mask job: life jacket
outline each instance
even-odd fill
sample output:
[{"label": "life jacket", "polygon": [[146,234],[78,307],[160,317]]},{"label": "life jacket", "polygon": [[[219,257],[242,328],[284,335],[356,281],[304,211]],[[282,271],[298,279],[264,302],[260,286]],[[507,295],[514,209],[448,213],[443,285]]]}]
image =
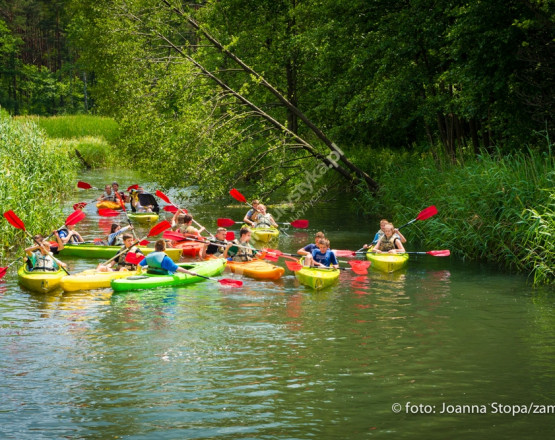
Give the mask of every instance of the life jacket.
[{"label": "life jacket", "polygon": [[207,255],[220,256],[225,252],[226,245],[221,243],[222,242],[213,242],[208,245],[208,247],[206,253]]},{"label": "life jacket", "polygon": [[37,250],[33,252],[33,266],[32,270],[41,271],[58,271],[58,266],[50,255],[44,255],[39,251],[41,250]]},{"label": "life jacket", "polygon": [[259,212],[253,209],[252,209],[248,211],[246,216],[247,218],[248,219],[254,222],[255,221],[257,220],[259,213]]},{"label": "life jacket", "polygon": [[102,200],[105,201],[109,201],[114,202],[116,201],[116,197],[114,193],[113,192],[109,195],[108,195],[105,190],[101,197]]},{"label": "life jacket", "polygon": [[263,215],[259,213],[256,219],[256,227],[271,227],[272,223],[271,218],[272,220],[271,214],[267,213]]},{"label": "life jacket", "polygon": [[[127,251],[122,254],[115,260],[117,264],[118,270],[124,268],[128,269],[129,270],[136,270],[137,266],[133,264],[131,264],[125,261],[126,256],[128,252],[136,253],[142,255],[142,253],[138,247],[136,246],[131,246]],[[125,250],[125,246],[123,246],[119,249],[118,253],[124,250]]]},{"label": "life jacket", "polygon": [[160,274],[166,275],[170,273],[162,267],[162,262],[167,255],[163,252],[153,252],[145,257],[148,268],[147,273]]},{"label": "life jacket", "polygon": [[[57,231],[61,239],[65,238],[66,237],[70,234],[70,231],[65,227],[62,228]],[[80,242],[75,235],[72,235],[69,240],[68,242],[71,243],[80,243]]]},{"label": "life jacket", "polygon": [[393,249],[396,249],[395,242],[395,240],[399,239],[397,235],[395,234],[388,239],[384,234],[381,239],[380,250],[383,252],[387,252]]},{"label": "life jacket", "polygon": [[235,253],[231,250],[233,247],[233,245],[227,253],[233,253],[231,256],[233,261],[238,261],[243,262],[250,261],[253,259],[256,252],[255,249],[251,248],[249,243],[241,243],[239,239],[235,239],[232,243],[239,246],[245,246],[243,247],[236,247],[237,251]]},{"label": "life jacket", "polygon": [[184,235],[185,234],[187,234],[191,236],[191,238],[199,238],[201,237],[196,228],[191,225],[185,229]]}]

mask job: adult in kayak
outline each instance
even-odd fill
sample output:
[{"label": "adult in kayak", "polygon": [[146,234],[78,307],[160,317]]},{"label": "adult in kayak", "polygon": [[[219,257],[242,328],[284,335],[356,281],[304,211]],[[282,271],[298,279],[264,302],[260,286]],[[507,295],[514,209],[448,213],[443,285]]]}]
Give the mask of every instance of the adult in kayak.
[{"label": "adult in kayak", "polygon": [[387,224],[384,228],[384,234],[378,241],[371,251],[377,253],[406,253],[400,238],[395,234],[395,230],[393,224]]},{"label": "adult in kayak", "polygon": [[183,213],[183,211],[179,210],[174,214],[171,223],[173,229],[184,234],[191,234],[196,236],[201,237],[201,233],[206,229],[203,227],[198,229],[192,226],[193,221],[193,217],[191,215]]},{"label": "adult in kayak", "polygon": [[58,230],[58,234],[63,244],[70,243],[80,243],[84,242],[84,240],[80,233],[76,231],[74,225],[68,225]]},{"label": "adult in kayak", "polygon": [[[391,223],[386,219],[382,219],[380,222],[380,229],[375,235],[370,246],[367,244],[364,245],[363,248],[366,249],[371,246],[375,246],[380,238],[384,235],[384,229],[386,225]],[[406,239],[403,235],[399,230],[394,228],[394,234],[400,239],[402,243],[406,243]]]},{"label": "adult in kayak", "polygon": [[225,239],[227,231],[226,228],[220,227],[216,230],[214,240],[210,243],[204,245],[200,252],[200,259],[206,259],[207,256],[219,257],[223,255],[226,249],[227,242]]},{"label": "adult in kayak", "polygon": [[97,200],[98,202],[104,201],[116,202],[116,197],[112,190],[112,186],[110,185],[105,185],[105,189],[103,193]]},{"label": "adult in kayak", "polygon": [[263,253],[255,248],[249,243],[251,236],[251,232],[249,228],[242,228],[240,231],[240,238],[234,240],[227,245],[223,254],[223,257],[231,261],[236,261],[240,262],[251,261],[255,258],[263,258]]},{"label": "adult in kayak", "polygon": [[122,252],[118,257],[106,265],[102,264],[102,263],[98,265],[97,270],[101,272],[105,272],[114,270],[113,267],[116,266],[115,270],[136,270],[137,266],[133,264],[129,263],[125,261],[126,255],[130,252],[142,255],[144,254],[141,251],[133,242],[134,239],[132,235],[125,232],[122,236],[123,242],[123,246],[118,250],[118,254]]},{"label": "adult in kayak", "polygon": [[307,255],[304,260],[305,265],[309,266],[332,267],[336,269],[340,267],[339,266],[335,254],[331,251],[329,239],[319,239],[317,245],[317,249],[313,250],[311,255]]},{"label": "adult in kayak", "polygon": [[122,228],[121,225],[114,222],[111,226],[110,233],[107,240],[109,246],[119,245],[123,245],[123,239],[122,234],[129,230],[133,229],[133,225],[128,225]]},{"label": "adult in kayak", "polygon": [[325,234],[322,232],[317,232],[315,235],[315,242],[307,245],[297,251],[297,254],[305,256],[306,255],[311,255],[313,251],[313,250],[318,249],[318,241],[321,239],[325,239]]},{"label": "adult in kayak", "polygon": [[246,214],[243,220],[245,223],[251,226],[255,226],[255,222],[258,215],[258,207],[260,203],[257,199],[253,200],[251,205],[252,207]]},{"label": "adult in kayak", "polygon": [[126,195],[124,191],[119,191],[119,186],[118,182],[114,181],[111,186],[112,186],[112,192],[114,195],[119,194],[121,198],[124,202],[128,202],[129,200],[129,196]]},{"label": "adult in kayak", "polygon": [[267,213],[265,205],[259,203],[258,208],[258,214],[256,218],[255,225],[256,228],[263,227],[273,227],[277,228],[278,226],[271,214]]},{"label": "adult in kayak", "polygon": [[147,272],[150,273],[166,275],[171,275],[177,272],[190,273],[183,268],[178,266],[169,258],[165,252],[166,248],[166,242],[163,240],[157,240],[154,247],[155,251],[146,256],[139,264],[142,267],[148,266]]},{"label": "adult in kayak", "polygon": [[[33,236],[35,244],[25,249],[25,253],[28,255],[27,265],[30,270],[47,271],[58,271],[59,267],[55,260],[53,259],[51,254],[56,253],[63,249],[64,245],[59,236],[58,232],[54,231],[53,233],[56,238],[58,246],[53,246],[40,234]],[[63,263],[62,263],[63,267],[68,267]]]}]

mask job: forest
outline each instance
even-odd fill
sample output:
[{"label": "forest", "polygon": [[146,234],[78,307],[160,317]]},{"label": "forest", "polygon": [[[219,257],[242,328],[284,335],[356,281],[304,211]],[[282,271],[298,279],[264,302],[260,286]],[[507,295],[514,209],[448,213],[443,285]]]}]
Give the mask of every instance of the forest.
[{"label": "forest", "polygon": [[[198,185],[200,197],[218,198],[232,186],[247,187],[257,196],[283,200],[306,179],[306,172],[322,164],[335,170],[322,177],[347,193],[361,214],[393,213],[427,202],[442,203],[453,223],[436,226],[432,239],[447,243],[455,235],[460,256],[501,262],[512,268],[531,271],[541,263],[523,260],[537,256],[545,266],[542,279],[553,277],[553,242],[540,234],[523,257],[521,252],[523,233],[509,227],[534,216],[535,232],[542,220],[552,232],[555,197],[552,147],[554,104],[554,44],[555,2],[548,0],[431,1],[335,0],[219,0],[190,2],[173,0],[1,0],[0,5],[0,106],[12,115],[54,115],[91,114],[114,117],[120,127],[119,149],[136,169],[156,169],[159,182],[167,186]],[[551,260],[545,261],[541,249],[548,249]],[[194,173],[176,173],[185,166]],[[331,165],[329,155],[336,155],[338,160]]]}]

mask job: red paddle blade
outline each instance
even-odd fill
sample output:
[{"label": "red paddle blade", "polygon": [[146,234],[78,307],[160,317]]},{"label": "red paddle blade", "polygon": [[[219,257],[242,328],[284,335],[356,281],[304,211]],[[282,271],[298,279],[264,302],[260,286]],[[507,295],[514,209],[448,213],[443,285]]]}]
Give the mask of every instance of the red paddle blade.
[{"label": "red paddle blade", "polygon": [[226,234],[226,238],[224,238],[228,241],[231,241],[235,239],[235,233],[232,231],[228,231]]},{"label": "red paddle blade", "polygon": [[165,231],[162,236],[165,239],[177,241],[182,241],[186,239],[186,237],[182,234],[178,232],[172,231]]},{"label": "red paddle blade", "polygon": [[18,229],[24,230],[25,232],[25,225],[21,220],[12,210],[6,211],[3,215],[9,223],[13,226]]},{"label": "red paddle blade", "polygon": [[145,255],[129,252],[126,254],[125,261],[128,263],[135,265],[139,264],[145,257],[143,256]]},{"label": "red paddle blade", "polygon": [[98,213],[100,216],[107,217],[114,217],[119,215],[120,213],[117,211],[111,209],[105,208],[101,208],[103,209],[98,209]]},{"label": "red paddle blade", "polygon": [[78,223],[83,220],[86,216],[86,215],[83,211],[77,210],[68,216],[65,222],[66,226],[74,225]]},{"label": "red paddle blade", "polygon": [[235,221],[231,219],[225,218],[219,218],[218,220],[217,218],[217,223],[218,227],[230,227],[234,225],[235,223]]},{"label": "red paddle blade", "polygon": [[291,221],[291,226],[295,228],[299,228],[303,229],[308,228],[309,224],[309,221],[307,220],[296,220],[292,222]]},{"label": "red paddle blade", "polygon": [[132,185],[127,188],[127,192],[130,192],[132,190],[136,190],[140,187],[139,186],[138,184],[133,184],[135,185]]},{"label": "red paddle blade", "polygon": [[0,267],[0,279],[4,277],[7,272],[8,267]]},{"label": "red paddle blade", "polygon": [[[176,213],[179,209],[176,207],[172,205],[167,205],[163,207],[163,209],[164,211],[172,213]],[[185,211],[185,213],[187,213],[186,209],[181,211]]]},{"label": "red paddle blade", "polygon": [[354,257],[357,255],[355,251],[345,250],[333,250],[333,251],[337,257]]},{"label": "red paddle blade", "polygon": [[170,228],[171,228],[171,224],[167,221],[162,221],[156,225],[151,228],[147,236],[149,237],[157,235]]},{"label": "red paddle blade", "polygon": [[427,254],[438,257],[445,257],[450,256],[450,250],[437,250],[433,251],[429,251],[425,253]]},{"label": "red paddle blade", "polygon": [[80,202],[75,204],[74,203],[73,208],[75,210],[81,210],[88,204],[85,202]]},{"label": "red paddle blade", "polygon": [[267,248],[263,250],[266,252],[268,252],[276,255],[279,256],[283,255],[283,252],[277,249],[269,249]]},{"label": "red paddle blade", "polygon": [[265,259],[271,261],[276,262],[280,259],[279,258],[276,254],[270,253],[266,253],[264,256]]},{"label": "red paddle blade", "polygon": [[85,189],[89,189],[94,188],[89,184],[87,183],[82,181],[78,181],[77,186],[78,188]]},{"label": "red paddle blade", "polygon": [[424,220],[429,218],[437,214],[438,213],[437,208],[433,205],[426,208],[420,212],[416,218],[418,220]]},{"label": "red paddle blade", "polygon": [[234,188],[230,190],[229,193],[233,198],[243,203],[247,203],[247,201],[246,199],[239,191]]},{"label": "red paddle blade", "polygon": [[171,205],[172,203],[168,197],[164,193],[159,190],[158,189],[155,193],[155,195],[167,203]]},{"label": "red paddle blade", "polygon": [[298,262],[296,261],[285,261],[287,268],[292,271],[297,271],[301,270],[303,266]]},{"label": "red paddle blade", "polygon": [[354,273],[358,274],[359,275],[367,274],[368,272],[368,267],[370,266],[370,262],[368,261],[354,260],[353,261],[349,261],[349,265],[350,265]]},{"label": "red paddle blade", "polygon": [[218,282],[222,285],[234,287],[241,287],[243,284],[243,282],[239,280],[229,279],[223,278],[225,279],[219,279]]},{"label": "red paddle blade", "polygon": [[140,246],[146,246],[151,242],[147,240],[145,238],[143,241],[142,239],[139,243]]},{"label": "red paddle blade", "polygon": [[126,211],[125,205],[123,200],[120,195],[119,192],[116,192],[115,194],[118,200],[123,211]]}]

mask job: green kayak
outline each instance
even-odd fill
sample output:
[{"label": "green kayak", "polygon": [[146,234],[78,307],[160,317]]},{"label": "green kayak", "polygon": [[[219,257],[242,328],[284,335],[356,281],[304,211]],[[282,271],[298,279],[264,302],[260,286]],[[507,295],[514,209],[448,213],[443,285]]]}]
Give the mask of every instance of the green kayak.
[{"label": "green kayak", "polygon": [[[178,272],[172,275],[163,275],[146,273],[141,275],[111,280],[111,288],[116,292],[130,291],[172,286],[178,286],[195,283],[204,280],[204,278],[189,274]],[[224,270],[226,263],[226,259],[213,259],[199,262],[183,263],[178,264],[179,266],[204,276],[209,277],[220,275]]]},{"label": "green kayak", "polygon": [[[86,243],[82,244],[71,244],[67,243],[64,247],[58,254],[62,256],[75,256],[83,258],[100,259],[109,259],[116,255],[122,246],[112,246],[98,245]],[[175,262],[179,261],[182,254],[182,250],[177,248],[168,248],[165,252]],[[146,255],[154,251],[154,248],[150,248],[139,245],[139,249]]]}]

